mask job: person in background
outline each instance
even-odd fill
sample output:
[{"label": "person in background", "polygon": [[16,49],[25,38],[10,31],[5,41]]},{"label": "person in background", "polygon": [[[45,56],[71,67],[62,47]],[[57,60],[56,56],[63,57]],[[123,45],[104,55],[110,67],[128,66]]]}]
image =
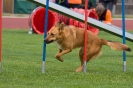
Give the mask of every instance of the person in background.
[{"label": "person in background", "polygon": [[[92,2],[90,2],[90,0],[88,2],[88,9],[91,9],[93,6]],[[85,9],[85,0],[82,0],[81,8],[84,9]]]},{"label": "person in background", "polygon": [[116,2],[113,3],[112,14],[113,15],[115,15],[116,11],[116,8],[117,0],[113,0]]},{"label": "person in background", "polygon": [[69,8],[81,8],[80,5],[82,4],[82,0],[67,0],[67,2],[69,6]]},{"label": "person in background", "polygon": [[113,5],[116,5],[117,1],[118,0],[99,0],[99,3],[103,3],[101,4],[107,9],[109,9],[112,13]]},{"label": "person in background", "polygon": [[62,6],[69,8],[67,1],[68,0],[55,0],[55,4],[56,3]]},{"label": "person in background", "polygon": [[90,8],[95,8],[97,3],[96,4],[96,0],[89,0],[90,3],[92,3],[92,7]]},{"label": "person in background", "polygon": [[112,14],[110,10],[105,8],[102,4],[98,4],[94,10],[95,10],[99,18],[99,20],[107,24],[111,24],[112,22]]},{"label": "person in background", "polygon": [[55,0],[55,4],[56,3],[65,7],[70,8],[81,8],[80,5],[82,4],[82,0]]}]

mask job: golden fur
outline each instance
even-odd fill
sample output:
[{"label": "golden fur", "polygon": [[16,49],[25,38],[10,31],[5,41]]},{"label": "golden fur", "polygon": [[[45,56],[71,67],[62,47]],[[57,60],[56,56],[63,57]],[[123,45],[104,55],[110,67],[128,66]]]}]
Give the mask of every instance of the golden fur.
[{"label": "golden fur", "polygon": [[[81,72],[83,70],[83,66],[84,60],[83,61],[84,53],[84,30],[83,28],[79,28],[72,26],[67,26],[63,23],[59,24],[58,21],[50,30],[47,34],[47,36],[44,40],[47,44],[56,41],[59,47],[59,49],[58,53],[55,57],[60,61],[63,62],[63,58],[61,58],[61,56],[70,52],[75,48],[80,48],[79,53],[79,57],[81,62],[81,66],[75,71],[77,72]],[[126,45],[116,42],[108,41],[100,38],[96,35],[89,31],[87,31],[87,53],[86,51],[87,55],[87,62],[93,58],[95,58],[101,54],[101,51],[102,45],[106,45],[111,47],[112,49],[116,50],[131,51],[129,47]]]}]

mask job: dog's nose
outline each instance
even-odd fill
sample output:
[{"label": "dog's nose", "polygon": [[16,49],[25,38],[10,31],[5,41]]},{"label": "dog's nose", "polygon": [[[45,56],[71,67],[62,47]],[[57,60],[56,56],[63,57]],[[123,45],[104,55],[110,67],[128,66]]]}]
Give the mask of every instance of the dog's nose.
[{"label": "dog's nose", "polygon": [[47,44],[48,41],[45,37],[44,42],[46,42]]}]

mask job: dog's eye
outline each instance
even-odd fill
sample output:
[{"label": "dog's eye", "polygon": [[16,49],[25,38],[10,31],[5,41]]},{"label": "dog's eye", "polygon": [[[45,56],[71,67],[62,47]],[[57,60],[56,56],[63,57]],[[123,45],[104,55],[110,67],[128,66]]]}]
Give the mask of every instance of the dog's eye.
[{"label": "dog's eye", "polygon": [[53,32],[52,34],[51,32],[51,36],[54,36]]}]

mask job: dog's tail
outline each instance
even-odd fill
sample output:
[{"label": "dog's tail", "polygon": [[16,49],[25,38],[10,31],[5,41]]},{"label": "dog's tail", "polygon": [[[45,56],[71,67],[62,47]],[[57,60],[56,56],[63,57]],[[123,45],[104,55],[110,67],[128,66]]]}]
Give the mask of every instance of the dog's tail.
[{"label": "dog's tail", "polygon": [[101,40],[102,45],[106,45],[110,47],[112,48],[110,49],[117,50],[130,51],[132,50],[126,45],[118,42],[110,41],[102,39]]}]

